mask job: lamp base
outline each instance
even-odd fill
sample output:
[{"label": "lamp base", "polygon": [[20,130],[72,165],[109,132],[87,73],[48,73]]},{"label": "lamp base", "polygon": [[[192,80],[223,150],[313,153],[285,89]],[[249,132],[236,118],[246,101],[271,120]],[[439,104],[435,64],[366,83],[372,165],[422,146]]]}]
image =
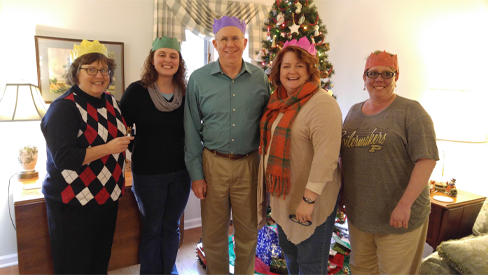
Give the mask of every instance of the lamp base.
[{"label": "lamp base", "polygon": [[33,170],[31,171],[22,171],[18,173],[18,179],[29,179],[38,178],[39,176],[39,175],[38,171]]}]

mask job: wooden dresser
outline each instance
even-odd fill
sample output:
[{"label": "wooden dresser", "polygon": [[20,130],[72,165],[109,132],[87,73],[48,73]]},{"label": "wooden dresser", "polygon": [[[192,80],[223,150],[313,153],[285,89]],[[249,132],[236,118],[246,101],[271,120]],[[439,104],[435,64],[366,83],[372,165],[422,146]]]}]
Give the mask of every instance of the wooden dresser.
[{"label": "wooden dresser", "polygon": [[454,202],[445,202],[439,201],[433,198],[435,196],[443,196],[448,197],[447,195],[437,192],[430,195],[431,203],[431,212],[429,218],[429,224],[427,238],[427,242],[435,250],[441,242],[451,239],[458,239],[472,234],[472,229],[475,221],[486,197],[481,196],[458,189],[458,195],[456,198],[452,198]]},{"label": "wooden dresser", "polygon": [[[19,274],[53,274],[53,269],[47,219],[46,205],[40,188],[29,189],[27,188],[40,185],[44,177],[40,177],[40,179],[29,180],[20,182],[12,178],[16,226]],[[141,224],[140,213],[133,192],[131,191],[132,181],[132,176],[130,172],[126,172],[126,194],[120,199],[116,227],[112,249],[112,253],[109,265],[109,270],[114,270],[133,265],[139,264],[138,248],[140,241]],[[180,221],[180,246],[183,240],[184,226],[184,216]]]}]

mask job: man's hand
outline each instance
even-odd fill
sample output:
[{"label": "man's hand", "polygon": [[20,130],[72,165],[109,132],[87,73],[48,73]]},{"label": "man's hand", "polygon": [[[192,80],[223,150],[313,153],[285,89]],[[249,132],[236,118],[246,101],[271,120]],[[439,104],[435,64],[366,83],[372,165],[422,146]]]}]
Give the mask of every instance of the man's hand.
[{"label": "man's hand", "polygon": [[197,198],[201,199],[205,199],[207,190],[207,185],[204,179],[202,179],[200,180],[192,181],[192,190]]}]

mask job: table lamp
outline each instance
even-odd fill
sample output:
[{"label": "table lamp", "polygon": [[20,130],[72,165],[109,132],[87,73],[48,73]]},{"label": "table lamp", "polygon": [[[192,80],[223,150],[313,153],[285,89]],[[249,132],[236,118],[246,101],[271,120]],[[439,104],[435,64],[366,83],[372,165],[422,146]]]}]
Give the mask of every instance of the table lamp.
[{"label": "table lamp", "polygon": [[[421,103],[433,120],[437,140],[443,142],[450,142],[471,144],[476,143],[485,143],[486,141],[484,130],[485,129],[479,119],[482,115],[479,114],[480,110],[476,105],[480,99],[476,97],[476,93],[463,90],[437,89],[430,89],[424,94]],[[441,158],[442,168],[439,182],[446,182],[452,179],[445,177],[445,162],[449,157],[449,153],[447,149],[439,149]]]},{"label": "table lamp", "polygon": [[[46,112],[46,108],[37,86],[30,84],[6,84],[6,86],[3,94],[0,98],[0,122],[7,122],[32,121],[37,121],[42,119]],[[18,179],[28,179],[38,177],[38,172],[34,170],[37,159],[37,148],[31,145],[20,147],[18,160],[24,168],[24,170],[18,173]]]}]

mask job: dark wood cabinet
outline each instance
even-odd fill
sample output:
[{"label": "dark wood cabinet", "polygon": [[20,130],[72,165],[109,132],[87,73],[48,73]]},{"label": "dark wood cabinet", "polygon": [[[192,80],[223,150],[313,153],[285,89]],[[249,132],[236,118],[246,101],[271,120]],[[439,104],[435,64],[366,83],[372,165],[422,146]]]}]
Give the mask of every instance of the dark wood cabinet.
[{"label": "dark wood cabinet", "polygon": [[458,239],[472,234],[472,229],[475,221],[486,197],[481,196],[458,189],[458,196],[453,198],[453,202],[445,202],[439,201],[433,198],[435,196],[443,196],[447,197],[447,195],[437,192],[430,195],[431,199],[431,212],[429,218],[429,224],[427,238],[427,242],[435,250],[441,242],[452,239]]},{"label": "dark wood cabinet", "polygon": [[[30,189],[31,186],[40,187],[41,179],[34,179],[15,183],[14,202],[17,237],[17,243],[19,274],[53,274],[53,270],[45,201],[40,189],[36,188]],[[114,270],[129,266],[135,265],[139,263],[138,249],[140,241],[141,224],[140,217],[140,213],[134,195],[131,190],[132,180],[132,176],[130,172],[126,172],[126,194],[120,199],[116,227],[112,249],[112,253],[108,270]],[[184,216],[181,217],[180,224],[180,246],[183,241],[184,235]]]}]

